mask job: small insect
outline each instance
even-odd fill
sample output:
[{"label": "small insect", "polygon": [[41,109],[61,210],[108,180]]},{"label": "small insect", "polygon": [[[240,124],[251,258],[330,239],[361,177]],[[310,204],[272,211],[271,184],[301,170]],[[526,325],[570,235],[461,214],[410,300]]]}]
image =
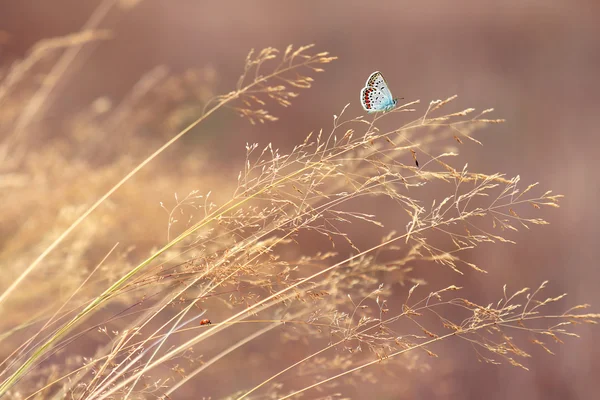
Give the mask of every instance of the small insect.
[{"label": "small insect", "polygon": [[207,325],[211,324],[211,323],[210,319],[204,319],[200,321],[200,325]]},{"label": "small insect", "polygon": [[419,167],[419,164],[417,158],[416,153],[415,151],[411,149],[412,156],[414,160],[417,167]]},{"label": "small insect", "polygon": [[381,72],[377,71],[370,75],[364,87],[361,91],[360,98],[363,108],[369,113],[391,111],[397,104],[397,98],[393,98],[388,86]]}]

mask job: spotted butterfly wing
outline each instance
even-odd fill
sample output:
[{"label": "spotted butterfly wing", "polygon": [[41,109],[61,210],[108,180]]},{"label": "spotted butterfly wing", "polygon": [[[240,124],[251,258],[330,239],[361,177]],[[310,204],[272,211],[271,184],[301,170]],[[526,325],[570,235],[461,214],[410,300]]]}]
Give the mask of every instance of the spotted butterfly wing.
[{"label": "spotted butterfly wing", "polygon": [[393,100],[391,92],[381,72],[377,71],[372,73],[368,79],[365,85],[367,87],[373,87],[381,92],[386,97]]},{"label": "spotted butterfly wing", "polygon": [[380,72],[376,71],[370,75],[364,87],[361,91],[361,104],[366,111],[370,113],[381,111],[388,111],[394,108],[398,100],[394,99],[385,80]]}]

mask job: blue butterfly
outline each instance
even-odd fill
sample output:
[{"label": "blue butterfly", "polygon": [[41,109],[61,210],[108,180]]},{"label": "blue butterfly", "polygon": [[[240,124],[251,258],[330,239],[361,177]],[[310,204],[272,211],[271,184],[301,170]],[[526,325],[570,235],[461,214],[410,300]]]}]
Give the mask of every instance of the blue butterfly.
[{"label": "blue butterfly", "polygon": [[383,76],[379,70],[371,74],[361,92],[360,100],[363,107],[368,113],[389,111],[396,107],[398,99],[393,97]]}]

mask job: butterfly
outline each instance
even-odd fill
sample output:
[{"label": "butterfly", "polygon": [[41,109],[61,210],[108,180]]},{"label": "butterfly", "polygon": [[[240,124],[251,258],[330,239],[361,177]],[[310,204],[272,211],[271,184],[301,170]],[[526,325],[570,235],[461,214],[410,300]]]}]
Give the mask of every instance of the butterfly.
[{"label": "butterfly", "polygon": [[384,112],[392,110],[396,105],[398,99],[393,97],[383,76],[378,70],[370,75],[364,87],[361,91],[360,99],[363,107],[368,113],[378,112],[382,111]]}]

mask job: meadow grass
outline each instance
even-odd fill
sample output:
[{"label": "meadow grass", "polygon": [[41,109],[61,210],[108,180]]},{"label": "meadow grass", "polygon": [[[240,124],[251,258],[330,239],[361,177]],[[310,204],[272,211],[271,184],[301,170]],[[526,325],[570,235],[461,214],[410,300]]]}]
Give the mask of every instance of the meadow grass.
[{"label": "meadow grass", "polygon": [[[235,181],[229,185],[205,178],[223,193],[194,189],[170,202],[135,201],[147,189],[173,193],[173,177],[161,171],[160,156],[222,108],[257,125],[277,120],[273,108],[291,106],[294,98],[313,85],[313,77],[337,58],[308,46],[250,51],[239,79],[230,93],[215,96],[210,87],[216,73],[210,69],[191,70],[175,77],[162,67],[149,72],[119,105],[102,97],[72,119],[67,144],[49,139],[48,150],[37,150],[27,132],[35,129],[30,105],[48,98],[48,86],[31,84],[31,75],[65,60],[55,51],[90,40],[107,39],[107,33],[85,33],[49,41],[3,72],[0,88],[3,169],[0,173],[11,194],[0,217],[3,223],[3,278],[1,295],[3,356],[0,378],[0,395],[26,399],[71,398],[78,399],[169,398],[221,363],[235,364],[248,343],[276,346],[263,338],[276,332],[282,349],[294,340],[318,345],[297,360],[247,387],[230,387],[229,398],[289,398],[307,392],[313,397],[345,392],[348,377],[371,384],[377,379],[367,367],[382,362],[391,368],[416,368],[425,363],[418,355],[438,356],[432,347],[458,338],[472,344],[479,361],[526,367],[525,339],[552,354],[550,341],[561,343],[564,336],[577,336],[569,329],[580,323],[595,323],[600,314],[584,313],[582,304],[558,313],[554,307],[565,295],[541,297],[546,281],[535,290],[501,287],[485,306],[461,296],[461,288],[450,283],[439,289],[425,289],[426,279],[415,270],[415,265],[434,262],[460,275],[467,271],[486,272],[464,255],[482,244],[512,243],[518,229],[547,224],[539,215],[544,208],[557,208],[561,196],[538,189],[538,183],[522,186],[519,177],[471,172],[457,151],[467,143],[481,145],[476,133],[503,120],[490,117],[493,109],[448,111],[458,101],[456,96],[422,105],[412,100],[387,113],[365,116],[348,116],[347,106],[335,112],[332,125],[309,134],[289,151],[280,151],[275,144],[246,143],[246,158]],[[104,150],[101,161],[92,162],[74,154],[99,144],[98,136],[115,130],[125,132],[121,145]],[[183,177],[194,157],[181,158],[175,167],[180,188],[195,183]],[[26,226],[14,227],[32,203],[42,208]],[[391,301],[393,281],[404,285],[403,302]],[[149,126],[160,132],[151,141],[133,135]],[[206,359],[197,355],[217,344],[223,348]],[[77,187],[99,196],[90,206]],[[137,210],[121,214],[105,211],[128,205]],[[116,235],[134,246],[140,238],[138,247],[118,248]],[[185,128],[177,128],[192,113],[196,117]],[[79,342],[94,351],[84,356]],[[50,190],[58,181],[60,193]],[[148,218],[143,231],[135,229]],[[72,184],[64,178],[72,170]],[[158,211],[166,217],[156,222]],[[286,377],[300,377],[293,384]]]}]

